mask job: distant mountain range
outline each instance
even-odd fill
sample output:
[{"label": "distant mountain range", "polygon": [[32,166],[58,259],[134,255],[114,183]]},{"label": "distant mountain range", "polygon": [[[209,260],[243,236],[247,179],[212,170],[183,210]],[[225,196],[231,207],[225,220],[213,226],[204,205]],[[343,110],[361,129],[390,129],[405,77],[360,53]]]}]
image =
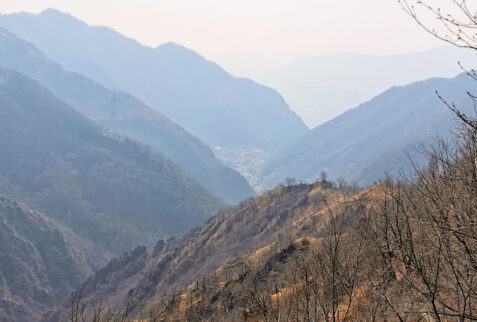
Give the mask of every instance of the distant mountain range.
[{"label": "distant mountain range", "polygon": [[44,54],[32,45],[20,39],[5,29],[0,28],[0,67],[12,68],[33,78],[49,88],[55,95],[64,100],[77,110],[100,125],[115,132],[129,137],[153,148],[181,166],[201,184],[230,203],[236,203],[244,199],[251,197],[254,193],[245,179],[232,169],[225,166],[215,158],[214,154],[208,146],[160,113],[150,108],[129,94],[124,92],[110,90],[99,84],[79,74],[66,71],[58,64],[46,58]]},{"label": "distant mountain range", "polygon": [[384,177],[386,173],[396,176],[403,170],[406,174],[412,166],[406,155],[406,151],[420,166],[424,156],[416,151],[422,145],[430,147],[439,135],[443,139],[449,138],[451,131],[456,130],[457,123],[453,114],[437,96],[436,90],[447,100],[454,103],[466,113],[472,113],[473,102],[465,92],[475,93],[475,81],[465,74],[462,74],[452,79],[437,78],[419,82],[404,86],[391,88],[375,98],[348,111],[328,122],[315,128],[272,155],[264,167],[261,175],[265,186],[272,187],[290,177],[300,180],[311,181],[317,178],[322,170],[326,171],[332,179],[343,178],[349,181],[356,181],[362,185],[368,185]]},{"label": "distant mountain range", "polygon": [[305,132],[307,128],[298,116],[290,110],[283,98],[274,90],[247,79],[236,78],[227,73],[220,67],[202,57],[193,51],[172,43],[153,48],[147,47],[106,27],[93,27],[69,15],[50,9],[36,15],[23,13],[0,16],[0,25],[18,36],[32,43],[50,58],[69,70],[78,72],[108,87],[127,91],[178,123],[191,133],[197,136],[209,145],[235,149],[240,148],[259,148],[265,150],[272,150]]},{"label": "distant mountain range", "polygon": [[158,239],[180,234],[210,217],[226,204],[221,199],[204,188],[177,166],[149,148],[124,138],[119,138],[96,125],[55,96],[36,81],[15,71],[0,69],[0,193],[22,201],[65,224],[81,236],[93,241],[99,246],[116,253],[131,249],[134,245],[149,245]]},{"label": "distant mountain range", "polygon": [[365,55],[349,53],[332,55],[322,55],[300,59],[270,74],[261,81],[265,84],[279,90],[294,111],[300,115],[308,126],[315,127],[370,99],[393,86],[404,85],[434,77],[454,77],[462,72],[458,62],[468,69],[477,67],[477,56],[474,51],[451,47],[444,47],[419,53],[415,53],[392,55]]}]

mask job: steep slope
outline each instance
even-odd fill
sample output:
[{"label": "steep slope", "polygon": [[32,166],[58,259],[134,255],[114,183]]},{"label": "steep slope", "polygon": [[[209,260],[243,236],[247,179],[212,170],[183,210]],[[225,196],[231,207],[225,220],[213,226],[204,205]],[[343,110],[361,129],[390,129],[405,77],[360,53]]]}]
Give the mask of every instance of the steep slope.
[{"label": "steep slope", "polygon": [[11,68],[35,79],[50,89],[54,94],[68,103],[74,108],[99,124],[117,133],[126,135],[159,151],[176,163],[180,165],[200,183],[214,193],[220,196],[231,203],[235,203],[252,196],[253,192],[245,179],[236,172],[225,166],[215,158],[210,148],[176,124],[160,113],[150,108],[127,93],[109,90],[89,79],[78,74],[66,71],[59,65],[49,60],[38,50],[32,45],[18,38],[6,30],[0,28],[0,67]]},{"label": "steep slope", "polygon": [[0,175],[6,183],[1,186],[9,196],[18,194],[33,207],[65,223],[82,236],[87,237],[103,247],[118,252],[130,249],[135,245],[150,243],[158,238],[179,234],[212,216],[224,203],[183,172],[179,167],[143,146],[124,139],[118,139],[106,133],[33,80],[14,71],[0,70]]},{"label": "steep slope", "polygon": [[[262,253],[285,247],[298,236],[314,234],[318,233],[327,227],[330,218],[326,209],[326,205],[334,205],[331,209],[337,213],[350,214],[354,212],[347,207],[345,197],[352,193],[346,189],[336,189],[327,182],[311,185],[281,186],[258,197],[250,200],[211,219],[206,224],[192,230],[182,238],[158,242],[154,250],[149,252],[144,248],[140,248],[112,262],[89,278],[77,291],[73,298],[81,294],[82,298],[89,307],[94,307],[95,303],[107,301],[114,307],[117,303],[120,307],[128,303],[131,314],[146,313],[154,304],[172,294],[174,290],[186,286],[199,277],[214,271],[228,261],[265,247]],[[63,312],[59,311],[49,317],[50,321],[58,320]],[[67,302],[64,309],[68,307]]]},{"label": "steep slope", "polygon": [[407,173],[411,166],[403,152],[409,152],[419,165],[422,158],[416,151],[420,144],[432,144],[438,134],[445,139],[456,126],[455,119],[447,107],[441,102],[436,94],[436,89],[447,101],[456,103],[464,112],[472,109],[472,101],[465,92],[475,93],[475,82],[464,74],[453,79],[432,79],[400,87],[394,87],[373,99],[312,130],[273,155],[264,167],[262,174],[264,185],[271,187],[289,177],[294,177],[298,180],[314,180],[322,170],[326,170],[332,179],[341,177],[349,181],[355,181],[366,186],[381,178],[387,172],[391,175],[399,174],[401,170]]},{"label": "steep slope", "polygon": [[330,218],[328,229],[318,230],[318,234],[308,235],[293,241],[287,247],[276,250],[262,248],[244,256],[228,262],[220,268],[197,280],[188,287],[174,294],[153,309],[157,321],[173,321],[353,321],[382,320],[386,321],[463,320],[476,320],[477,310],[475,288],[475,257],[477,253],[475,242],[477,227],[470,224],[476,217],[477,121],[466,119],[452,147],[442,145],[428,152],[428,167],[415,172],[411,180],[387,180],[348,200],[348,211],[341,211],[333,204],[324,211]]},{"label": "steep slope", "polygon": [[212,147],[218,146],[230,148],[246,147],[250,148],[273,149],[308,130],[299,117],[291,111],[281,96],[275,91],[246,79],[235,78],[227,73],[219,66],[205,59],[193,51],[178,45],[169,43],[155,48],[146,47],[108,28],[102,27],[92,27],[69,15],[50,9],[38,15],[23,14],[4,15],[0,16],[0,25],[22,38],[32,43],[49,57],[69,70],[79,72],[109,87],[122,89],[134,95],[152,107],[162,112]]},{"label": "steep slope", "polygon": [[[213,272],[197,280],[189,286],[158,304],[152,315],[162,321],[263,321],[274,315],[277,320],[279,316],[299,316],[296,311],[297,306],[293,305],[293,312],[290,306],[295,298],[301,298],[303,295],[300,283],[302,276],[296,270],[301,268],[298,263],[303,264],[316,256],[317,252],[323,244],[321,239],[310,237],[293,240],[286,248],[276,250],[269,246],[231,260]],[[298,310],[303,310],[302,303],[298,302]],[[291,278],[295,273],[297,286]],[[316,319],[316,321],[327,321],[324,319]],[[280,315],[280,306],[283,307]]]},{"label": "steep slope", "polygon": [[[428,317],[474,319],[477,311],[474,279],[477,273],[474,266],[477,249],[474,240],[476,229],[468,223],[475,217],[476,184],[475,177],[476,152],[475,127],[470,135],[469,125],[457,149],[451,148],[433,155],[427,169],[418,173],[411,181],[386,181],[353,195],[349,189],[339,189],[325,180],[318,184],[280,187],[212,219],[205,225],[192,231],[180,241],[159,242],[151,254],[142,247],[111,263],[86,281],[71,297],[90,307],[107,299],[113,308],[120,307],[112,315],[119,317],[123,315],[154,321],[247,321],[310,320],[315,321],[344,320],[361,321],[370,318],[406,321],[424,320]],[[48,317],[55,322],[65,313],[60,310]],[[241,241],[244,247],[234,252]],[[186,287],[174,291],[180,284]],[[224,256],[222,249],[231,253]]]},{"label": "steep slope", "polygon": [[[325,181],[311,185],[282,186],[221,215],[177,241],[159,242],[151,255],[143,248],[111,262],[108,267],[89,279],[74,295],[85,294],[89,306],[122,292],[116,317],[124,314],[153,321],[361,321],[370,319],[395,321],[448,320],[473,320],[477,314],[475,287],[477,247],[474,242],[477,231],[475,226],[476,204],[477,125],[475,121],[467,119],[459,134],[455,136],[454,146],[440,146],[428,153],[428,168],[417,170],[411,180],[388,180],[356,194],[348,188]],[[182,290],[167,294],[170,288],[187,284]],[[196,276],[192,282],[186,283],[191,276]],[[200,276],[195,270],[206,272]],[[244,246],[236,251],[241,242]]]},{"label": "steep slope", "polygon": [[111,255],[97,248],[83,240],[70,230],[63,227],[44,215],[32,210],[25,205],[0,196],[0,321],[30,321],[39,320],[42,314],[60,304],[87,276],[100,267],[106,264]]},{"label": "steep slope", "polygon": [[307,125],[313,128],[372,98],[393,86],[400,86],[434,77],[455,77],[462,71],[457,62],[469,69],[477,66],[477,58],[472,50],[468,50],[451,47],[444,47],[417,53],[393,55],[364,55],[348,53],[333,55],[323,55],[300,59],[280,69],[268,76],[263,83],[279,90],[291,107],[295,111],[301,116]]}]

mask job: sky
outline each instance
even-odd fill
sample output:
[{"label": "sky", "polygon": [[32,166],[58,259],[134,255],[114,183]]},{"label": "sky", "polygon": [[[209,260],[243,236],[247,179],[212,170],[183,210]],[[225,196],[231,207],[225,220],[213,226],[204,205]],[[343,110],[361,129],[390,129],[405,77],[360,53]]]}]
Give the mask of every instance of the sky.
[{"label": "sky", "polygon": [[315,55],[348,52],[367,54],[391,54],[421,51],[443,45],[421,30],[412,19],[403,12],[396,0],[134,0],[0,0],[0,12],[4,14],[21,11],[38,13],[48,8],[54,8],[71,14],[92,25],[106,25],[146,45],[155,46],[170,41],[176,42],[193,49],[206,57],[218,63],[237,76],[251,76],[255,74],[266,73],[296,59]]}]

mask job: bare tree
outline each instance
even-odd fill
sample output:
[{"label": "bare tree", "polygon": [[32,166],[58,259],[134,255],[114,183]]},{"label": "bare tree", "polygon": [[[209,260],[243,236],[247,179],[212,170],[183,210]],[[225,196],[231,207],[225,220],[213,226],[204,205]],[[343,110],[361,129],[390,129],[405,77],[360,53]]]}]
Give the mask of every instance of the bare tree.
[{"label": "bare tree", "polygon": [[[471,49],[477,52],[477,1],[473,0],[435,0],[431,1],[413,0],[397,0],[406,13],[414,19],[422,28],[435,37],[445,42],[461,48],[466,48]],[[454,112],[459,119],[467,125],[477,131],[477,121],[465,114],[456,106],[437,93],[438,96],[447,107]],[[474,68],[469,69],[459,63],[460,68],[467,73],[467,75],[477,81],[477,74]],[[467,91],[467,95],[474,101],[474,113],[476,110],[477,97],[473,94]]]},{"label": "bare tree", "polygon": [[455,46],[477,50],[477,3],[472,0],[434,0],[430,1],[414,0],[397,0],[403,9],[423,28],[428,32],[437,38]]}]

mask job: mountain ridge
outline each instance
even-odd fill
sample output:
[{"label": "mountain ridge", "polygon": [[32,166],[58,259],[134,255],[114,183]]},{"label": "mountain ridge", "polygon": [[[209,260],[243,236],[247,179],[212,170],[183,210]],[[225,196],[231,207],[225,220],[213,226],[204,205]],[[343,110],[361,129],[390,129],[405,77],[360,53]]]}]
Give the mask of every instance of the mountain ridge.
[{"label": "mountain ridge", "polygon": [[299,59],[275,71],[262,81],[266,84],[275,88],[281,92],[291,107],[301,115],[310,127],[316,127],[365,101],[369,100],[396,85],[404,85],[430,78],[443,77],[456,77],[462,70],[458,62],[465,68],[470,70],[477,65],[477,58],[471,50],[449,47],[441,47],[433,49],[412,53],[379,55],[348,53],[324,55],[320,55]]},{"label": "mountain ridge", "polygon": [[[22,38],[34,44],[50,58],[72,71],[79,72],[111,88],[120,88],[134,95],[152,107],[159,110],[212,147],[223,146],[232,148],[247,147],[267,149],[274,149],[283,142],[306,131],[306,127],[298,116],[290,110],[280,94],[269,88],[246,79],[236,78],[224,71],[221,67],[192,51],[181,46],[171,45],[159,46],[155,48],[146,47],[109,29],[92,27],[79,20],[55,11],[54,18],[59,17],[57,22],[44,15],[23,16],[15,15],[0,15],[0,25]],[[73,48],[81,49],[81,58]],[[92,44],[104,44],[99,47]],[[64,33],[68,30],[68,36]]]},{"label": "mountain ridge", "polygon": [[141,244],[150,244],[158,238],[178,234],[208,218],[225,205],[224,201],[201,186],[177,166],[149,148],[124,138],[120,138],[107,132],[59,99],[36,81],[12,70],[0,69],[0,102],[4,108],[0,109],[1,122],[0,133],[0,175],[7,180],[6,192],[19,194],[28,204],[67,225],[83,237],[92,240],[98,245],[117,253]]},{"label": "mountain ridge", "polygon": [[406,153],[420,166],[425,160],[417,150],[421,144],[431,145],[437,137],[447,138],[457,125],[450,111],[437,96],[436,89],[444,99],[454,103],[465,112],[472,111],[472,100],[467,96],[466,91],[474,92],[474,82],[464,73],[455,78],[434,78],[402,86],[393,87],[372,99],[313,129],[309,132],[273,154],[265,165],[262,172],[263,183],[267,186],[274,186],[289,177],[307,181],[314,180],[324,169],[334,181],[340,177],[348,181],[356,181],[362,185],[370,185],[387,173],[392,176],[400,175],[401,170],[408,174],[412,166],[407,158]]},{"label": "mountain ridge", "polygon": [[32,45],[23,41],[4,29],[0,28],[0,66],[15,69],[39,81],[60,97],[86,116],[105,128],[122,135],[126,135],[142,143],[150,146],[181,166],[203,185],[229,202],[234,203],[252,196],[253,192],[245,180],[237,173],[221,164],[215,157],[211,149],[197,138],[189,134],[181,127],[170,120],[159,112],[152,109],[125,92],[109,90],[79,74],[66,71],[59,65],[50,60]]}]

